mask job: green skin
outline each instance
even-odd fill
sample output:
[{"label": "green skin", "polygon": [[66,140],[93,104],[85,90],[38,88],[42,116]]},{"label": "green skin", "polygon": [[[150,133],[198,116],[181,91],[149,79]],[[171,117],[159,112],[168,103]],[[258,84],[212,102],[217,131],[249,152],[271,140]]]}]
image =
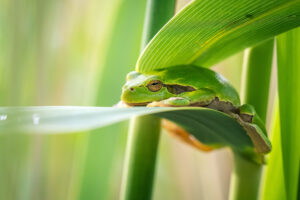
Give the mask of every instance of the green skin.
[{"label": "green skin", "polygon": [[[184,66],[176,66],[164,69],[161,69],[151,72],[151,74],[144,74],[136,72],[130,72],[127,76],[127,82],[123,87],[121,99],[124,103],[134,106],[144,105],[153,106],[208,106],[209,108],[210,103],[217,99],[217,103],[225,103],[230,105],[229,108],[217,109],[229,114],[232,112],[238,115],[242,118],[246,116],[247,120],[244,120],[257,126],[262,130],[258,133],[263,140],[267,140],[266,135],[266,131],[263,123],[252,106],[247,104],[241,105],[238,93],[228,81],[219,74],[209,69],[191,65],[186,65]],[[188,86],[194,89],[193,90],[179,93],[175,93],[169,90],[168,91],[168,86]],[[147,86],[154,81],[159,81],[162,83],[162,87],[157,91],[151,91]],[[266,149],[271,149],[269,142],[267,141],[269,148]]]},{"label": "green skin", "polygon": [[[231,102],[235,106],[239,106],[240,103],[239,96],[235,89],[220,75],[209,69],[191,66],[183,66],[185,67],[179,66],[173,67],[162,70],[155,71],[148,75],[141,74],[137,72],[132,72],[127,75],[127,83],[124,85],[121,100],[127,103],[133,104],[167,100],[170,105],[187,106],[197,102],[211,102],[216,96],[222,101]],[[180,94],[174,94],[169,92],[166,87],[162,87],[159,91],[155,92],[150,91],[147,87],[148,83],[153,80],[158,80],[167,85],[174,85],[191,86],[197,90],[190,92],[184,92]],[[175,102],[179,99],[184,99],[187,101]],[[179,98],[170,98],[172,97],[181,97]]]}]

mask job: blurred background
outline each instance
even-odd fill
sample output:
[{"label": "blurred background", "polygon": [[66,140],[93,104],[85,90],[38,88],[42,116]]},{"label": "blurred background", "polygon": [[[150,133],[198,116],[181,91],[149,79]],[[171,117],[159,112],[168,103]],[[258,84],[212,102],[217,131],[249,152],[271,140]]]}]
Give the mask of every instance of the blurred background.
[{"label": "blurred background", "polygon": [[[112,106],[119,101],[122,85],[128,72],[134,70],[136,61],[139,55],[143,24],[146,5],[146,0],[91,0],[87,1],[81,0],[2,0],[0,4],[0,106],[36,106],[65,105],[88,106]],[[128,122],[123,123],[88,132],[63,135],[4,135],[0,135],[0,199],[7,200],[15,199],[34,200],[47,199],[51,200],[96,199],[118,199],[119,195],[126,141]],[[227,199],[228,193],[230,173],[232,169],[232,156],[228,148],[208,153],[204,153],[190,147],[162,132],[160,143],[154,191],[154,199],[214,199],[218,200]],[[239,91],[243,57],[243,51],[219,64],[214,69],[224,75]],[[179,0],[176,6],[177,12],[189,1]]]}]

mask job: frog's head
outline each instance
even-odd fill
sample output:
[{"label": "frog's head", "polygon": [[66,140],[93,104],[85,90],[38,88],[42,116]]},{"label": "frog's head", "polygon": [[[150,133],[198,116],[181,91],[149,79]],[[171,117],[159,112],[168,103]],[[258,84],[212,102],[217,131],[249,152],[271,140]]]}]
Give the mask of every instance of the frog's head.
[{"label": "frog's head", "polygon": [[126,76],[127,81],[125,85],[123,86],[122,91],[121,100],[125,103],[129,105],[146,105],[151,102],[156,101],[160,101],[169,98],[173,96],[164,85],[163,81],[159,76],[155,75],[145,75],[135,71],[128,73],[127,78]]}]

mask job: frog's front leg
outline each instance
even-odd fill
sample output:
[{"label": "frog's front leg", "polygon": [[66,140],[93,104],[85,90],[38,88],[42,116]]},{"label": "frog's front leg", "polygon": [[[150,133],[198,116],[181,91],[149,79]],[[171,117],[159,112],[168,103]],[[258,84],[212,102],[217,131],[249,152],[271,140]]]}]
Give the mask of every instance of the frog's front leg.
[{"label": "frog's front leg", "polygon": [[256,124],[260,127],[262,128],[266,135],[266,132],[267,134],[264,123],[263,122],[259,116],[256,112],[253,106],[248,104],[244,104],[239,107],[239,115],[242,119],[244,121],[250,123]]},{"label": "frog's front leg", "polygon": [[244,127],[244,128],[251,139],[258,153],[268,153],[271,149],[271,145],[267,137],[267,133],[263,122],[258,115],[255,110],[254,107],[248,104],[245,104],[239,107],[239,114],[240,120],[237,121]]},{"label": "frog's front leg", "polygon": [[212,102],[215,98],[215,93],[207,89],[201,89],[199,90],[188,92],[184,92],[174,97],[171,97],[167,99],[160,101],[153,102],[149,104],[148,103],[148,107],[165,107],[172,106],[176,107],[185,106],[205,106]]}]

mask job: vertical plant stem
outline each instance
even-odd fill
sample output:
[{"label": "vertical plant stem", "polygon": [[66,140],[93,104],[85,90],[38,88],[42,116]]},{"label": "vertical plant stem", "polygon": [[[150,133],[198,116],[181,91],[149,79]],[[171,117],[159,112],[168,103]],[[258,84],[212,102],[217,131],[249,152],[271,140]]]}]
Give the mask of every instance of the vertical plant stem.
[{"label": "vertical plant stem", "polygon": [[253,200],[257,199],[259,187],[260,178],[261,174],[261,165],[253,162],[238,153],[234,153],[234,171],[231,178],[230,193],[230,198],[228,199],[235,200]]},{"label": "vertical plant stem", "polygon": [[241,98],[242,96],[242,102],[245,103],[250,104],[254,106],[256,111],[263,121],[265,122],[266,118],[268,102],[269,91],[270,79],[272,64],[273,53],[274,39],[271,39],[264,42],[259,45],[252,48],[246,51],[245,60],[243,71],[243,84]]},{"label": "vertical plant stem", "polygon": [[[121,199],[126,199],[130,200],[141,199],[146,200],[151,199],[153,183],[155,171],[157,150],[159,141],[160,131],[160,119],[154,116],[144,116],[142,117],[138,117],[131,120],[126,153],[121,192]],[[147,44],[162,26],[173,16],[175,7],[175,0],[148,0],[143,34],[142,49],[143,50]]]},{"label": "vertical plant stem", "polygon": [[[269,88],[270,76],[271,72],[273,49],[273,44],[274,40],[271,39],[256,46],[250,49],[245,57],[245,62],[243,70],[243,79],[244,81],[242,91],[242,95],[243,103],[247,103],[253,105],[256,109],[257,113],[261,116],[263,121],[265,122],[266,118],[268,100]],[[260,186],[260,179],[261,175],[262,165],[253,162],[244,157],[238,153],[234,153],[234,170],[231,181],[230,198],[232,200],[240,200],[238,199],[249,200],[258,199],[258,195]]]},{"label": "vertical plant stem", "polygon": [[145,47],[146,47],[148,43],[159,30],[174,14],[175,8],[175,4],[176,0],[147,0],[147,7],[144,26],[142,44],[141,43],[141,48],[142,52]]},{"label": "vertical plant stem", "polygon": [[131,120],[130,128],[127,147],[127,156],[125,164],[124,175],[124,181],[122,187],[123,190],[121,198],[130,200],[133,199],[151,199],[152,190],[155,168],[155,164],[158,144],[159,140],[160,132],[160,122],[159,118],[154,116],[148,115],[149,116],[137,117]]}]

